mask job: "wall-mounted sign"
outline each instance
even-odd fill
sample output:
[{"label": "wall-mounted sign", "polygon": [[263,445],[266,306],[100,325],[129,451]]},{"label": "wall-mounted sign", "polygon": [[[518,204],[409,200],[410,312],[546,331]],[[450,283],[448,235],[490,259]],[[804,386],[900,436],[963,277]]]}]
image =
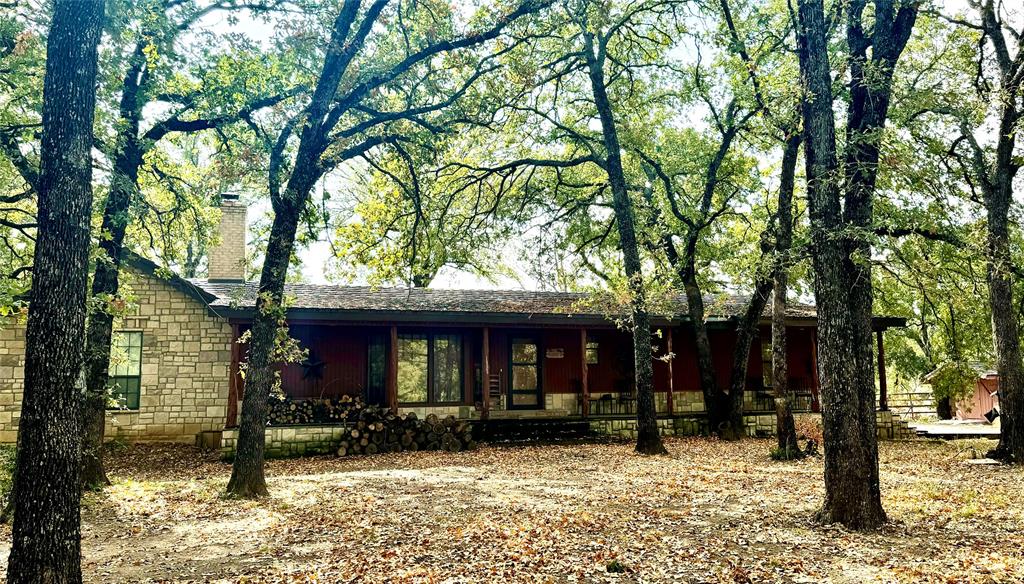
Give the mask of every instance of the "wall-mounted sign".
[{"label": "wall-mounted sign", "polygon": [[546,357],[552,359],[559,359],[564,358],[564,348],[548,348],[546,351]]}]

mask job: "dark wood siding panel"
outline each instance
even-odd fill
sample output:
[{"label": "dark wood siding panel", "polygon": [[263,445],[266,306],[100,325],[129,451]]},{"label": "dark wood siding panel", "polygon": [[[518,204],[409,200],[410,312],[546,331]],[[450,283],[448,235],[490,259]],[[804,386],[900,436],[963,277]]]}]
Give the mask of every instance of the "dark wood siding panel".
[{"label": "dark wood siding panel", "polygon": [[793,389],[802,389],[806,388],[818,391],[814,384],[815,377],[812,345],[814,341],[813,327],[788,327],[787,332],[787,341],[788,367],[790,379],[790,384]]},{"label": "dark wood siding panel", "polygon": [[[578,330],[547,330],[542,335],[541,346],[543,361],[543,389],[545,393],[580,393],[582,388],[580,334]],[[561,357],[557,358],[548,355],[557,351],[561,351]]]},{"label": "dark wood siding panel", "polygon": [[[813,369],[814,365],[811,348],[813,341],[813,327],[790,327],[787,331],[789,373],[793,387],[812,387],[814,380]],[[673,365],[674,387],[676,391],[699,391],[699,380],[692,331],[689,327],[674,328],[673,348],[676,356]],[[716,379],[721,387],[728,387],[735,342],[735,332],[729,329],[709,330],[713,350]],[[748,379],[760,379],[763,369],[760,351],[760,342],[755,342],[750,353],[748,367]],[[767,328],[761,330],[761,339],[771,338]],[[656,365],[656,379],[658,374]]]},{"label": "dark wood siding panel", "polygon": [[673,345],[675,356],[673,364],[674,387],[675,391],[700,391],[699,379],[693,334],[692,328],[688,327],[679,327],[674,330]]},{"label": "dark wood siding panel", "polygon": [[667,353],[667,328],[661,328],[656,330],[653,340],[654,348],[653,354],[654,358],[653,367],[654,373],[653,380],[655,392],[665,392],[668,388],[668,380],[669,370],[668,363],[663,359]]},{"label": "dark wood siding panel", "polygon": [[307,325],[296,325],[291,327],[291,335],[310,351],[310,357],[324,362],[322,378],[311,377],[304,379],[305,368],[298,364],[290,364],[282,369],[282,388],[288,396],[299,399],[339,397],[343,395],[360,396],[364,393],[367,377],[367,342],[370,329]]},{"label": "dark wood siding panel", "polygon": [[627,390],[633,386],[633,356],[632,339],[628,334],[621,331],[604,329],[588,331],[590,338],[598,343],[598,364],[589,366],[589,384],[592,397],[599,397],[603,393],[616,392]]},{"label": "dark wood siding panel", "polygon": [[730,380],[732,363],[734,357],[735,341],[735,332],[731,329],[713,329],[709,331],[709,337],[712,349],[715,377],[717,384],[719,388],[728,388]]}]

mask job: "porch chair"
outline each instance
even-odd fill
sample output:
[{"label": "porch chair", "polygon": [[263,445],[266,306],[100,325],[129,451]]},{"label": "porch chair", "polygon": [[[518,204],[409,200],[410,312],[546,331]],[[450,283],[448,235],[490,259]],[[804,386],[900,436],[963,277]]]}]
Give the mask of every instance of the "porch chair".
[{"label": "porch chair", "polygon": [[625,409],[624,413],[631,414],[635,412],[636,397],[635,392],[635,388],[630,380],[617,380],[615,383],[615,390],[618,394],[618,403],[620,407]]}]

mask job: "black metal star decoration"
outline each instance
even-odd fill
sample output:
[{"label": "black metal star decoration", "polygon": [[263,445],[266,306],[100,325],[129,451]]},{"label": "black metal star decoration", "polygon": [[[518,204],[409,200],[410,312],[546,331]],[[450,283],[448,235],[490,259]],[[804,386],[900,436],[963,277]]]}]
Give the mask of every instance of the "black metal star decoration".
[{"label": "black metal star decoration", "polygon": [[303,371],[302,379],[323,379],[324,369],[325,364],[315,353],[310,352],[306,359],[301,364]]}]

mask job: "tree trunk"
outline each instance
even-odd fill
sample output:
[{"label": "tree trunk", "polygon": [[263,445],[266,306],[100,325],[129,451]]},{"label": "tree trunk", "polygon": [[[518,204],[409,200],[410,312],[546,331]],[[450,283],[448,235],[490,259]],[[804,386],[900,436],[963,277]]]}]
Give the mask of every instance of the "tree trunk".
[{"label": "tree trunk", "polygon": [[728,422],[729,408],[727,397],[718,385],[715,375],[712,350],[706,325],[703,298],[693,269],[686,267],[683,285],[687,300],[687,311],[693,331],[699,381],[708,422],[708,428],[711,433],[720,434]]},{"label": "tree trunk", "polygon": [[[826,498],[818,517],[825,522],[839,522],[853,529],[873,529],[887,520],[880,501],[875,402],[870,241],[861,235],[873,227],[873,202],[881,141],[890,100],[892,75],[916,20],[918,4],[873,3],[874,13],[866,17],[867,0],[852,0],[847,9],[847,42],[850,77],[844,166],[841,170],[837,159],[827,31],[822,0],[799,1],[799,58],[805,93],[803,102],[805,150],[819,330],[819,358],[824,435]],[[840,180],[845,188],[844,205],[840,205]],[[863,23],[870,18],[872,23],[867,33]]]},{"label": "tree trunk", "polygon": [[105,236],[99,239],[100,254],[97,258],[90,296],[98,304],[91,313],[87,325],[85,359],[86,389],[83,400],[82,484],[84,489],[94,489],[109,485],[103,464],[102,449],[105,430],[108,381],[114,315],[107,303],[116,297],[119,291],[119,273],[126,230],[130,220],[129,213],[132,201],[138,192],[137,182],[143,154],[138,137],[142,106],[139,102],[141,86],[147,76],[143,71],[146,64],[145,43],[139,43],[136,47],[122,84],[119,118],[120,126],[109,194],[106,201],[100,230]]},{"label": "tree trunk", "polygon": [[792,211],[796,167],[801,139],[798,132],[787,136],[783,155],[777,215],[776,260],[775,265],[772,316],[772,379],[776,414],[777,446],[778,452],[798,455],[799,449],[792,407],[791,393],[788,384],[788,373],[786,327],[789,257],[792,241],[793,220]]},{"label": "tree trunk", "polygon": [[[819,357],[825,461],[825,501],[818,518],[827,523],[838,522],[854,529],[873,529],[886,520],[881,504],[875,427],[873,366],[862,361],[866,351],[870,356],[870,338],[864,339],[862,334],[865,299],[870,319],[870,282],[853,282],[851,276],[861,273],[850,256],[851,246],[841,234],[845,227],[840,204],[840,170],[836,152],[835,131],[827,33],[822,0],[801,0],[799,4],[800,40],[799,58],[804,88],[803,111],[809,206],[819,333]],[[855,284],[861,291],[851,291],[851,284]]]},{"label": "tree trunk", "polygon": [[[1020,166],[1014,156],[1016,136],[1021,118],[1017,105],[1023,82],[1017,79],[1024,67],[1021,57],[1024,53],[1019,52],[1015,67],[1003,72],[999,134],[991,178],[985,191],[985,203],[987,215],[987,277],[989,285],[989,297],[999,379],[1000,437],[999,445],[988,455],[1009,462],[1024,463],[1024,365],[1022,361],[1018,315],[1014,308],[1011,245],[1009,229],[1009,214],[1013,201],[1013,183]],[[986,20],[991,34],[1004,34],[992,21],[996,18],[989,5]]]},{"label": "tree trunk", "polygon": [[[268,495],[264,472],[264,448],[267,405],[274,377],[272,358],[280,329],[285,325],[284,288],[300,216],[308,201],[311,190],[324,172],[319,160],[324,150],[326,138],[321,122],[327,113],[353,50],[358,50],[358,44],[346,45],[345,40],[359,10],[359,1],[346,1],[335,21],[330,42],[313,96],[305,112],[306,122],[302,129],[294,165],[284,193],[278,197],[272,188],[276,178],[271,175],[271,197],[275,213],[262,270],[246,368],[246,378],[236,451],[227,493],[235,497],[254,498]],[[272,161],[272,168],[280,162]],[[279,150],[271,156],[281,155]]]},{"label": "tree trunk", "polygon": [[1013,281],[1010,268],[1011,258],[1008,214],[1012,199],[1012,174],[1006,168],[997,170],[996,184],[986,200],[988,233],[987,238],[989,295],[995,344],[997,371],[999,375],[1000,438],[999,443],[989,456],[1011,462],[1024,462],[1024,395],[1024,369],[1022,365],[1019,335],[1019,324],[1013,301]]},{"label": "tree trunk", "polygon": [[[91,314],[87,325],[85,357],[86,390],[83,402],[82,486],[86,489],[94,489],[109,485],[103,463],[102,450],[105,427],[107,394],[114,315],[106,304],[106,300],[115,298],[119,291],[119,272],[131,198],[134,194],[138,165],[126,168],[119,164],[115,166],[111,188],[105,207],[101,230],[107,236],[99,239],[100,254],[97,258],[91,293],[94,302],[101,303]],[[134,171],[134,174],[124,175],[125,170]]]},{"label": "tree trunk", "polygon": [[733,355],[728,400],[729,407],[728,420],[722,437],[728,439],[740,439],[744,437],[746,430],[743,417],[744,409],[744,398],[751,347],[754,340],[759,337],[759,328],[760,320],[772,291],[774,284],[773,272],[769,272],[758,276],[752,296],[743,315],[736,326],[736,342]]},{"label": "tree trunk", "polygon": [[949,396],[944,396],[936,400],[936,413],[939,420],[950,420],[953,416],[953,410],[951,400]]},{"label": "tree trunk", "polygon": [[237,446],[227,492],[234,497],[255,498],[269,495],[264,474],[264,448],[267,405],[274,378],[272,357],[278,332],[284,324],[283,292],[302,206],[297,203],[292,205],[282,205],[275,209],[275,215],[260,280],[260,292],[256,306],[256,315],[251,332],[246,370],[246,376]]},{"label": "tree trunk", "polygon": [[603,139],[607,157],[605,162],[613,197],[613,207],[619,234],[624,266],[631,294],[631,308],[637,402],[637,438],[636,451],[642,454],[667,454],[658,430],[654,398],[652,341],[649,315],[645,299],[646,293],[638,244],[635,230],[633,206],[629,196],[621,159],[621,151],[611,105],[606,90],[603,70],[604,56],[602,49],[594,47],[593,38],[589,32],[585,32],[587,65],[594,99],[601,123]]},{"label": "tree trunk", "polygon": [[97,51],[104,15],[104,3],[100,0],[56,0],[48,38],[43,103],[37,239],[34,254],[32,292],[26,335],[25,382],[18,437],[18,454],[13,487],[14,519],[7,577],[10,583],[81,583],[79,477],[82,371],[92,196],[92,157]]}]

